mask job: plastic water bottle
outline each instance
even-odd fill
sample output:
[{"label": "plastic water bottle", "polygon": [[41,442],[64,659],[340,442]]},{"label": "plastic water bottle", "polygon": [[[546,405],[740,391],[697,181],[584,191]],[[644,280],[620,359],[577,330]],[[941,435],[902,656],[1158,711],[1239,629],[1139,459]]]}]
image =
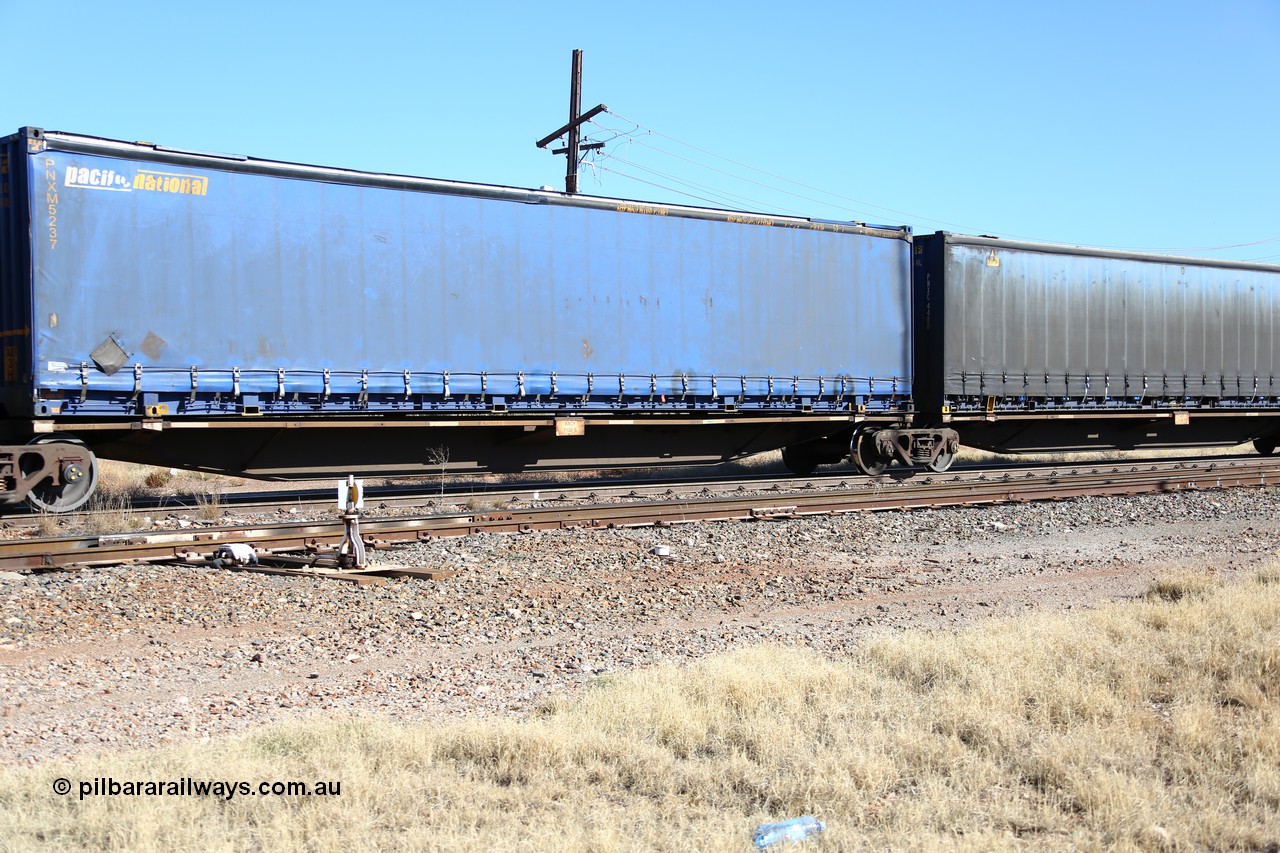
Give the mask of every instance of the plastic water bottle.
[{"label": "plastic water bottle", "polygon": [[779,822],[763,824],[756,829],[753,838],[755,846],[760,850],[776,844],[798,842],[825,829],[825,824],[812,816],[803,816]]}]

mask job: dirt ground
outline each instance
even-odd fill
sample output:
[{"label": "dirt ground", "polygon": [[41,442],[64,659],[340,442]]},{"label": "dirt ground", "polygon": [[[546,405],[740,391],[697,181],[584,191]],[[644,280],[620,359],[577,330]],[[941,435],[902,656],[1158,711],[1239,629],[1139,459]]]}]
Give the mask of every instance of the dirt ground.
[{"label": "dirt ground", "polygon": [[[376,587],[189,567],[121,567],[31,575],[4,575],[0,582],[0,763],[25,764],[78,754],[202,739],[285,718],[353,712],[391,715],[398,719],[527,713],[550,695],[578,690],[600,677],[662,661],[685,660],[756,642],[797,644],[839,656],[873,633],[917,629],[943,630],[1036,611],[1069,611],[1142,595],[1156,578],[1177,571],[1204,571],[1229,579],[1274,561],[1280,529],[1280,494],[1266,489],[982,507],[617,531],[570,531],[433,541],[382,558],[404,564],[459,568],[461,574],[443,581],[400,580]],[[650,553],[659,543],[669,546],[670,557]]]}]

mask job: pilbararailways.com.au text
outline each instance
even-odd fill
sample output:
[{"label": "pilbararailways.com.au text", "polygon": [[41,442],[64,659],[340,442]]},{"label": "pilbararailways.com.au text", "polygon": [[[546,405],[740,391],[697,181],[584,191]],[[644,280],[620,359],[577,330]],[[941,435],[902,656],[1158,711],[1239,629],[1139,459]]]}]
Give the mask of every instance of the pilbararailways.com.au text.
[{"label": "pilbararailways.com.au text", "polygon": [[[214,796],[230,801],[238,796],[341,796],[341,781],[271,781],[253,782],[234,780],[199,780],[188,777],[172,780],[117,780],[111,777],[98,777],[90,780],[80,780],[76,783],[79,799],[98,796]],[[71,780],[59,777],[52,783],[55,794],[67,795],[74,789]]]}]

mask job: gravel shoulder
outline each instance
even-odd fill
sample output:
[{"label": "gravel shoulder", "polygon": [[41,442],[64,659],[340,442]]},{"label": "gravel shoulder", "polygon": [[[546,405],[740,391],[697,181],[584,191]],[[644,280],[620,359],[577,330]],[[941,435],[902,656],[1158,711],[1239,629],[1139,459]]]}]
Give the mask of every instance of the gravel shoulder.
[{"label": "gravel shoulder", "polygon": [[[29,764],[78,754],[196,740],[283,719],[338,713],[386,714],[402,720],[528,712],[549,696],[578,690],[600,676],[761,642],[805,645],[838,656],[874,634],[920,628],[949,629],[1022,613],[1068,611],[1141,595],[1155,578],[1179,569],[1206,570],[1230,579],[1273,561],[1280,526],[1280,490],[1227,491],[610,531],[573,530],[439,540],[376,555],[382,563],[462,569],[443,581],[398,580],[379,587],[188,567],[120,567],[0,578],[0,764]],[[656,544],[670,547],[668,558],[649,553]]]}]

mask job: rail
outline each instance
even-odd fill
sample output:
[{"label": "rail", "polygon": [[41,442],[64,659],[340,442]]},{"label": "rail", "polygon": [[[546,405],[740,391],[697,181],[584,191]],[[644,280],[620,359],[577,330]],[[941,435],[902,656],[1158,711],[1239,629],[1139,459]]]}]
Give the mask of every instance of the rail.
[{"label": "rail", "polygon": [[[706,521],[767,521],[809,515],[1066,499],[1084,496],[1110,496],[1241,487],[1264,487],[1280,483],[1280,459],[1253,458],[1161,464],[1100,464],[1032,470],[1021,468],[895,480],[876,478],[834,488],[775,489],[753,493],[661,500],[640,500],[567,507],[542,507],[395,518],[365,518],[360,521],[365,540],[373,550],[435,537],[527,532],[550,529],[667,526]],[[228,543],[246,543],[265,553],[298,553],[339,543],[345,530],[337,520],[259,524],[250,526],[0,541],[0,570],[35,570],[188,559]]]}]

